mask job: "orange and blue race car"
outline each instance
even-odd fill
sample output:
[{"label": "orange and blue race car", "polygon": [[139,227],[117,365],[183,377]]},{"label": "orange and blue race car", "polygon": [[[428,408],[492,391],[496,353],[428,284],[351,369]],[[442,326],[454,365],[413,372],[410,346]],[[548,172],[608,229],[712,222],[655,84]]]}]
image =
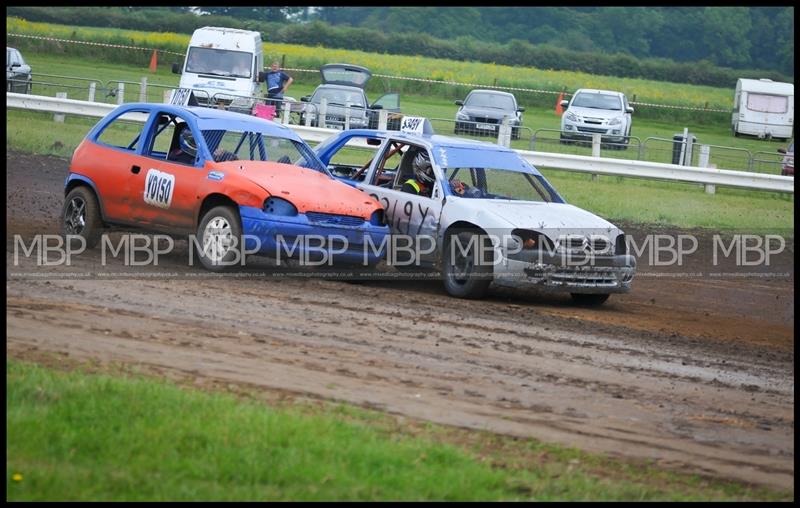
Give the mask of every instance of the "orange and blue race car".
[{"label": "orange and blue race car", "polygon": [[118,107],[94,126],[74,152],[65,186],[65,201],[62,214],[62,231],[73,242],[82,238],[89,249],[95,246],[107,226],[134,227],[177,234],[189,234],[198,247],[198,257],[205,268],[218,271],[227,267],[244,252],[250,254],[304,256],[313,244],[296,240],[303,237],[321,238],[312,249],[341,262],[374,265],[384,256],[384,239],[389,232],[381,205],[370,196],[333,178],[312,150],[294,131],[280,124],[247,115],[206,108],[132,102]]}]

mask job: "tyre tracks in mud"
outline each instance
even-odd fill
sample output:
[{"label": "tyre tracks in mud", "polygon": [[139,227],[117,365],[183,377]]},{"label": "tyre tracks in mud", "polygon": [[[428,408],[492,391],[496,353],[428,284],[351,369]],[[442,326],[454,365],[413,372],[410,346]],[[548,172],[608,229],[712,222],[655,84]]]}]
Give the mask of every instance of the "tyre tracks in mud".
[{"label": "tyre tracks in mud", "polygon": [[[134,274],[119,280],[62,278],[66,273],[97,270],[101,257],[96,251],[82,253],[70,267],[36,267],[24,259],[17,272],[40,272],[38,277],[7,277],[7,355],[27,359],[46,352],[77,359],[142,365],[183,378],[217,381],[346,402],[444,424],[527,437],[622,456],[654,460],[667,467],[792,489],[794,478],[793,284],[782,280],[692,282],[687,280],[641,279],[629,295],[616,295],[601,309],[575,308],[563,297],[499,290],[480,302],[448,298],[438,282],[377,281],[354,283],[313,279],[203,278],[201,269],[186,266],[185,252],[179,249],[144,278]],[[13,234],[55,233],[63,174],[49,158],[27,157],[8,167],[7,268],[12,266]],[[25,169],[43,171],[45,181],[31,177]]]}]

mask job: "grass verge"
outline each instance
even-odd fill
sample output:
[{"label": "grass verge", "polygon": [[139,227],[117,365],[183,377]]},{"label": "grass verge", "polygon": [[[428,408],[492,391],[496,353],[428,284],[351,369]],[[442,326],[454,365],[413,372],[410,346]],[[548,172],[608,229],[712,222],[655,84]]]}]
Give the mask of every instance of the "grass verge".
[{"label": "grass verge", "polygon": [[790,500],[794,494],[672,472],[561,447],[486,433],[408,422],[374,411],[333,403],[265,405],[249,393],[205,392],[118,370],[114,375],[91,373],[85,364],[69,372],[62,361],[58,370],[7,359],[7,500],[558,500],[696,500]]}]

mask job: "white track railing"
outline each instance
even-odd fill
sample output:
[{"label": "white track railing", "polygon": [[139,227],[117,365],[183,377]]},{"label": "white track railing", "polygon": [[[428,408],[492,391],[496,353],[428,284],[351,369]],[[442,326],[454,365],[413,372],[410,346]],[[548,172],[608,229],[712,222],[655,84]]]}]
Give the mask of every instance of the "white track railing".
[{"label": "white track railing", "polygon": [[[520,155],[536,167],[600,175],[620,176],[704,184],[708,190],[715,185],[770,191],[794,193],[794,177],[720,169],[712,169],[641,161],[517,150]],[[95,117],[104,117],[118,105],[7,92],[7,108],[20,109]],[[306,141],[319,142],[341,131],[336,130],[296,125],[288,125]],[[143,116],[132,120],[144,120]]]}]

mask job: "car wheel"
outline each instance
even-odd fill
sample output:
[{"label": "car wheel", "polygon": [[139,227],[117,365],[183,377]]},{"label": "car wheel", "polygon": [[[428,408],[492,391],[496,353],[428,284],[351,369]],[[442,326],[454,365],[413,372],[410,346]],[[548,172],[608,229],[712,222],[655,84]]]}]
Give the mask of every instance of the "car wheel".
[{"label": "car wheel", "polygon": [[203,266],[210,271],[220,272],[228,268],[238,259],[242,249],[242,239],[240,221],[238,214],[231,206],[217,206],[205,213],[197,229],[197,238],[199,242],[198,255]]},{"label": "car wheel", "polygon": [[443,280],[446,291],[452,296],[460,298],[475,299],[481,298],[487,291],[492,279],[493,268],[491,264],[484,263],[480,263],[480,251],[486,252],[485,248],[489,239],[475,231],[463,231],[448,235],[443,253]]},{"label": "car wheel", "polygon": [[[67,194],[62,211],[62,233],[66,236],[80,236],[85,240],[86,248],[90,249],[96,246],[102,233],[102,222],[98,202],[93,190],[82,185],[73,189]],[[73,239],[70,243],[77,249],[77,240]]]},{"label": "car wheel", "polygon": [[602,305],[608,299],[610,295],[608,294],[590,294],[570,293],[574,303],[581,306],[585,306],[589,307],[598,306]]}]

